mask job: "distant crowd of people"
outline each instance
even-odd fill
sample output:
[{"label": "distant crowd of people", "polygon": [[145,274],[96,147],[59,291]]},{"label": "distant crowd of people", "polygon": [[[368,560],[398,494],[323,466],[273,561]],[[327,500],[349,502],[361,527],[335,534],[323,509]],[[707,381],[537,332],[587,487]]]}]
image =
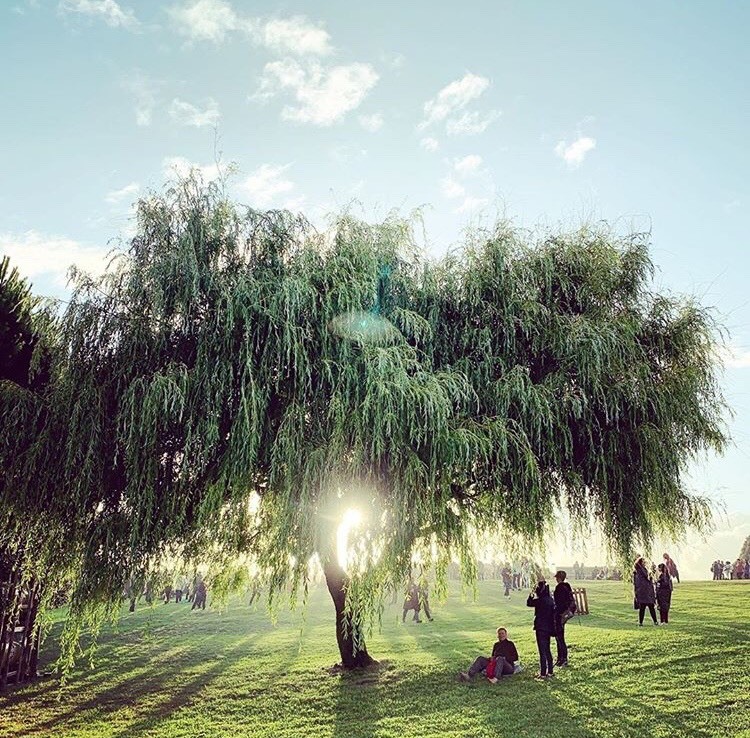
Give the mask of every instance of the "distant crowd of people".
[{"label": "distant crowd of people", "polygon": [[200,609],[205,610],[207,598],[207,588],[204,578],[197,574],[193,578],[191,583],[185,576],[180,577],[174,582],[174,586],[167,585],[164,590],[162,596],[164,604],[168,604],[173,598],[175,602],[182,602],[184,597],[186,602],[192,602],[191,610]]},{"label": "distant crowd of people", "polygon": [[580,564],[576,561],[573,566],[573,576],[574,580],[607,580],[622,581],[622,571],[618,568],[611,568],[608,566],[599,566],[587,567],[584,562]]},{"label": "distant crowd of people", "polygon": [[733,580],[750,579],[750,559],[745,559],[739,558],[732,564],[730,560],[725,561],[717,560],[713,562],[710,570],[713,576],[713,581],[722,580]]}]

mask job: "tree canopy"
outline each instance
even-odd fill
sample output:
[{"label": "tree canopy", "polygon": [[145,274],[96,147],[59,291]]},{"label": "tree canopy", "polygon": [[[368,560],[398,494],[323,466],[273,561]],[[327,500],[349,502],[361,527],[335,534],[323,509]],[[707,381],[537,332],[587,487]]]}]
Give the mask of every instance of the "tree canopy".
[{"label": "tree canopy", "polygon": [[357,619],[376,611],[379,592],[404,578],[418,549],[435,559],[439,574],[453,556],[467,555],[473,539],[498,531],[542,542],[559,509],[581,530],[594,520],[615,553],[625,557],[660,533],[677,534],[708,519],[708,503],[686,491],[681,470],[697,453],[724,449],[723,401],[714,370],[718,329],[710,313],[693,299],[654,293],[647,233],[619,235],[604,223],[565,233],[533,234],[504,222],[470,237],[463,247],[431,260],[417,247],[412,222],[394,216],[373,225],[344,212],[324,234],[288,211],[261,212],[232,205],[217,185],[204,186],[192,178],[139,202],[136,234],[100,278],[77,275],[74,294],[57,327],[53,379],[33,402],[5,389],[0,396],[3,538],[17,546],[33,540],[32,568],[72,580],[71,630],[119,602],[124,581],[168,555],[229,559],[248,553],[264,563],[272,591],[306,585],[311,555],[329,563],[335,556],[335,531],[346,508],[357,508],[366,519],[356,540],[362,557],[346,578],[347,606]]}]

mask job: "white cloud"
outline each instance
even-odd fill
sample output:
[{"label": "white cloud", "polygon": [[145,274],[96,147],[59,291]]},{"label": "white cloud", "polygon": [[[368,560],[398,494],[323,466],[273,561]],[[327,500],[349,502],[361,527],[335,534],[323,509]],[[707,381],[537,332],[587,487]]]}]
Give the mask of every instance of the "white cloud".
[{"label": "white cloud", "polygon": [[462,110],[471,102],[480,97],[489,86],[489,79],[467,72],[462,78],[452,82],[440,90],[434,98],[426,102],[424,106],[424,119],[419,125],[420,130],[441,121]]},{"label": "white cloud", "polygon": [[592,150],[596,147],[596,140],[592,138],[580,136],[576,141],[568,145],[565,141],[560,141],[555,148],[555,154],[566,162],[570,168],[577,168],[582,164],[588,152]]},{"label": "white cloud", "polygon": [[485,198],[480,198],[471,196],[467,196],[463,201],[461,205],[454,210],[455,213],[462,213],[471,212],[484,206],[490,201]]},{"label": "white cloud", "polygon": [[739,210],[742,204],[742,202],[738,199],[734,199],[723,204],[723,208],[726,213],[733,213]]},{"label": "white cloud", "polygon": [[457,174],[461,176],[468,176],[477,172],[479,169],[483,161],[481,156],[475,154],[471,154],[454,161],[453,167]]},{"label": "white cloud", "polygon": [[750,368],[750,349],[743,348],[732,341],[720,350],[720,359],[725,367],[735,369],[739,369]]},{"label": "white cloud", "polygon": [[448,175],[440,180],[440,189],[445,198],[453,199],[463,197],[465,194],[465,188],[450,175]]},{"label": "white cloud", "polygon": [[301,55],[326,55],[332,52],[329,33],[319,26],[313,24],[303,16],[294,16],[287,19],[271,19],[261,26],[260,35],[263,44],[271,50],[280,53],[291,53]]},{"label": "white cloud", "polygon": [[303,56],[323,56],[333,52],[330,35],[324,28],[300,15],[283,18],[272,18],[268,20],[238,14],[227,0],[187,0],[169,8],[168,12],[178,33],[193,41],[209,41],[221,44],[232,32],[241,32],[249,36],[251,40],[278,54],[293,54]]},{"label": "white cloud", "polygon": [[384,123],[384,116],[380,113],[376,113],[369,115],[361,115],[358,119],[362,127],[366,130],[374,133],[381,129]]},{"label": "white cloud", "polygon": [[476,111],[470,112],[464,112],[460,117],[448,119],[446,123],[446,132],[450,135],[473,135],[483,133],[489,126],[493,122],[498,119],[501,115],[500,111],[492,110],[485,114],[482,114]]},{"label": "white cloud", "polygon": [[105,201],[109,204],[117,204],[125,200],[130,200],[136,197],[140,190],[140,186],[138,182],[133,182],[119,189],[109,192],[105,197]]},{"label": "white cloud", "polygon": [[265,64],[260,86],[256,98],[269,99],[283,90],[291,92],[297,104],[284,106],[281,117],[286,120],[323,126],[327,126],[339,121],[349,112],[358,107],[378,80],[378,75],[370,64],[356,63],[340,66],[324,67],[316,61],[304,66],[291,58]]},{"label": "white cloud", "polygon": [[74,264],[81,269],[96,274],[103,272],[106,266],[108,249],[87,246],[68,238],[44,234],[31,230],[21,234],[0,233],[0,254],[8,256],[13,264],[26,278],[34,278],[40,276],[51,276],[58,285],[65,285],[67,270]]},{"label": "white cloud", "polygon": [[432,152],[436,151],[439,147],[439,142],[436,138],[430,137],[425,137],[420,140],[420,146],[426,150]]},{"label": "white cloud", "polygon": [[230,4],[224,0],[194,0],[170,7],[168,12],[174,23],[178,32],[192,40],[222,42],[225,38],[228,32],[242,28],[243,24]]},{"label": "white cloud", "polygon": [[142,126],[149,126],[152,121],[153,111],[156,105],[159,84],[140,71],[136,70],[130,74],[123,80],[122,85],[131,95],[134,99],[136,120],[137,125]]},{"label": "white cloud", "polygon": [[172,119],[182,125],[198,127],[207,126],[214,126],[218,124],[221,116],[217,102],[212,98],[208,98],[206,109],[201,109],[176,97],[172,102],[169,113]]},{"label": "white cloud", "polygon": [[401,69],[404,65],[406,61],[406,58],[404,54],[399,52],[393,54],[385,57],[385,61],[392,69],[397,70]]},{"label": "white cloud", "polygon": [[114,0],[60,0],[58,8],[61,13],[76,13],[103,20],[109,27],[120,27],[132,29],[136,28],[139,23],[132,10],[122,7]]},{"label": "white cloud", "polygon": [[[295,187],[294,183],[284,176],[290,165],[280,165],[262,164],[238,185],[239,192],[249,200],[251,206],[261,208],[270,206],[280,195],[284,195],[291,192]],[[291,204],[295,201],[288,198],[287,203]]]},{"label": "white cloud", "polygon": [[307,200],[306,195],[299,195],[299,196],[288,199],[281,203],[281,207],[286,210],[293,211],[291,212],[299,211],[306,204]]},{"label": "white cloud", "polygon": [[176,156],[166,157],[162,160],[162,171],[164,180],[180,179],[184,179],[193,172],[199,176],[205,182],[210,182],[219,178],[227,169],[222,167],[222,162],[202,165],[191,161],[184,157]]}]

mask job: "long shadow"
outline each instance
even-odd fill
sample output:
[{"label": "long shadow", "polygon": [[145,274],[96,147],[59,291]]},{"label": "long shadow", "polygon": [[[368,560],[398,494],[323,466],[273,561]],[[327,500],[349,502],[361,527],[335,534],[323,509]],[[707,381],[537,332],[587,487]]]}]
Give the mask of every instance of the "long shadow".
[{"label": "long shadow", "polygon": [[[103,690],[99,690],[92,684],[89,699],[77,700],[65,710],[57,713],[52,718],[29,726],[29,730],[42,733],[50,729],[61,730],[64,725],[79,723],[90,709],[104,715],[113,714],[138,702],[151,695],[164,693],[165,697],[158,701],[158,708],[143,716],[135,723],[113,735],[128,735],[157,723],[177,709],[186,705],[217,676],[225,671],[237,655],[247,656],[247,646],[258,636],[251,634],[212,658],[207,667],[196,671],[191,669],[195,677],[175,691],[171,689],[178,666],[163,653],[158,654],[145,663],[140,662],[137,674],[129,669],[128,677]],[[87,685],[76,683],[76,696]],[[183,649],[182,654],[187,656],[198,649]],[[127,669],[126,663],[122,668]]]}]

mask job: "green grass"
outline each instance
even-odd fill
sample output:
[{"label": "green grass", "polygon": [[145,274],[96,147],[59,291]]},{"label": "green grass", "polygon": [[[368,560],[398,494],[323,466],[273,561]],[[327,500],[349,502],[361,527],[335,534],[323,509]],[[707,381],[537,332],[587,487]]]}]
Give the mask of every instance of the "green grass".
[{"label": "green grass", "polygon": [[[118,626],[104,633],[93,670],[81,663],[62,693],[54,679],[39,680],[0,697],[0,736],[54,736],[80,738],[260,736],[291,738],[303,736],[347,738],[445,736],[449,737],[520,736],[568,738],[603,736],[750,736],[750,582],[684,583],[676,587],[670,626],[637,628],[630,590],[621,583],[586,583],[593,615],[574,619],[567,627],[571,666],[548,683],[531,679],[537,664],[529,611],[520,592],[507,603],[498,582],[480,582],[477,601],[463,601],[456,592],[444,606],[434,602],[434,623],[401,625],[397,604],[386,610],[381,631],[373,634],[368,643],[371,654],[385,663],[379,672],[335,675],[327,669],[337,660],[331,606],[324,588],[313,591],[305,614],[284,612],[274,627],[264,612],[237,603],[225,611],[189,612],[189,605],[159,605],[124,614]],[[456,672],[492,646],[496,626],[507,626],[526,666],[524,673],[492,685],[480,677],[468,685],[457,681]],[[54,637],[44,647],[43,664],[54,657]]]}]

